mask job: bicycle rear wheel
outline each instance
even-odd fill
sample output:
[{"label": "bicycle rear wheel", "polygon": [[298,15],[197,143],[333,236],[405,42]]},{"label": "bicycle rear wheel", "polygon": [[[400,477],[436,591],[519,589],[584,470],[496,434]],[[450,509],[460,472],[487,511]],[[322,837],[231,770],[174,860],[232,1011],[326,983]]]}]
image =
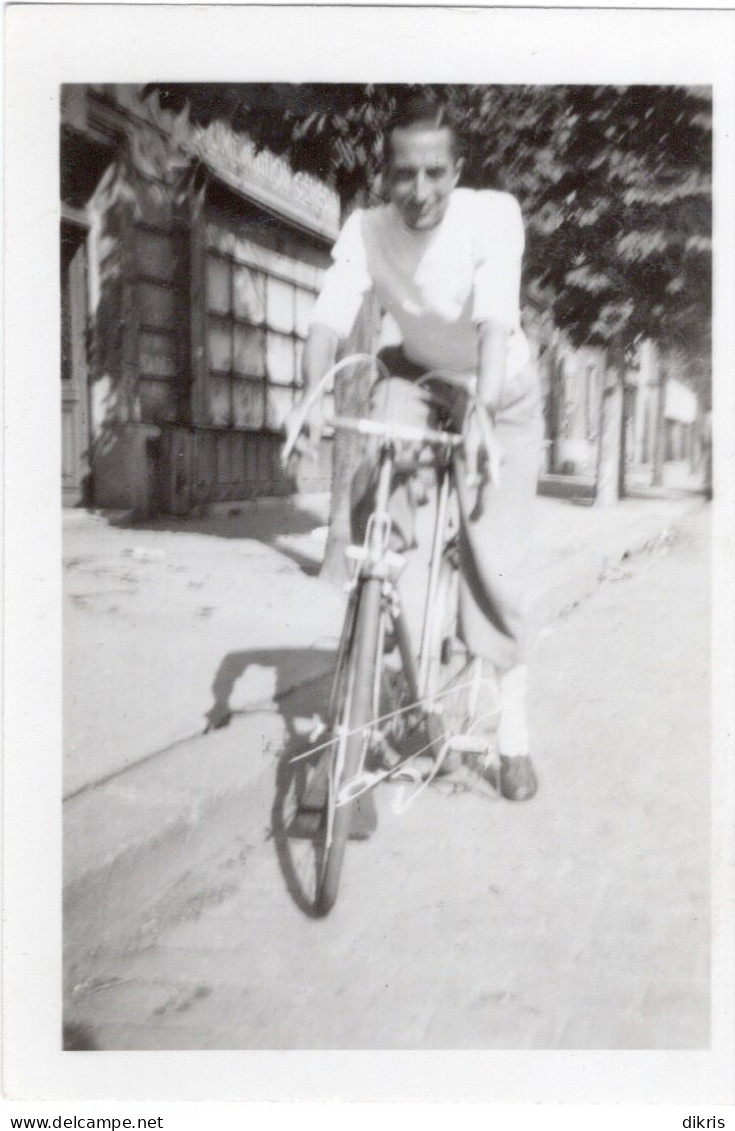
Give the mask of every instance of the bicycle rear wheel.
[{"label": "bicycle rear wheel", "polygon": [[[459,580],[457,540],[453,538],[443,549],[431,615],[426,692],[428,700],[428,726],[433,755],[437,757],[446,739],[465,731],[467,722],[465,708],[467,701],[466,689],[454,686],[467,663],[468,657],[466,648],[459,638]],[[449,758],[448,769],[454,760]]]},{"label": "bicycle rear wheel", "polygon": [[362,770],[370,743],[380,666],[379,648],[382,586],[381,580],[371,578],[361,583],[353,630],[336,677],[339,682],[336,695],[334,729],[336,740],[330,755],[323,866],[316,907],[318,914],[325,915],[332,909],[337,898],[347,842],[355,820],[365,802],[361,799],[344,800],[344,790]]},{"label": "bicycle rear wheel", "polygon": [[445,547],[440,566],[435,598],[432,610],[432,628],[430,636],[427,687],[429,695],[437,694],[444,684],[460,669],[466,660],[466,651],[459,639],[459,576],[456,545],[452,542]]}]

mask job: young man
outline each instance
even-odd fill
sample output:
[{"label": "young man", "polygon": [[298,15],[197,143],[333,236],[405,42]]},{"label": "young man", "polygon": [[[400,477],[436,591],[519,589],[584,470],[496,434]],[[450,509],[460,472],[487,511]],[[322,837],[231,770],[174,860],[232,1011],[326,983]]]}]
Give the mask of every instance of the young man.
[{"label": "young man", "polygon": [[[391,380],[379,382],[372,397],[374,414],[425,426],[433,409],[426,389],[414,383],[423,373],[437,369],[477,381],[478,392],[492,417],[503,458],[500,489],[485,488],[481,517],[472,514],[475,500],[467,484],[466,466],[472,466],[473,439],[469,436],[458,459],[457,482],[461,516],[460,547],[460,614],[463,637],[470,655],[481,658],[483,675],[497,672],[500,690],[499,748],[501,793],[510,800],[526,800],[537,792],[526,721],[526,654],[528,629],[523,589],[542,432],[538,383],[520,325],[519,294],[524,235],[520,209],[514,198],[506,193],[457,189],[462,167],[455,136],[445,108],[421,96],[408,102],[386,129],[384,181],[388,204],[352,213],[333,248],[333,262],[316,305],[304,354],[304,381],[309,390],[335,361],[337,350],[351,330],[363,300],[371,287],[401,332],[401,347],[390,351]],[[392,500],[393,523],[408,545],[413,541],[413,497],[406,483],[396,486]],[[353,492],[359,524],[360,501],[369,496],[369,470],[361,469]],[[462,393],[449,408],[456,422],[461,421]],[[318,437],[319,422],[311,418],[310,442]],[[477,715],[488,713],[480,699]]]}]

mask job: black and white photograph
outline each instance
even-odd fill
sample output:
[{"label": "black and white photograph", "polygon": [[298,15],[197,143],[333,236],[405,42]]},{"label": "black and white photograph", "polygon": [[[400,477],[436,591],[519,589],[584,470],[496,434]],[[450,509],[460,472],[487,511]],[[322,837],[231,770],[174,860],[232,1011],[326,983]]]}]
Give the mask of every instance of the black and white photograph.
[{"label": "black and white photograph", "polygon": [[[170,43],[159,60],[153,35],[133,67],[63,68],[52,110],[56,149],[46,166],[58,233],[44,269],[57,314],[25,332],[52,339],[58,365],[38,378],[58,435],[44,489],[51,503],[58,632],[58,727],[44,754],[58,840],[54,970],[59,979],[52,1038],[70,1072],[93,1073],[109,1053],[270,1052],[637,1054],[720,1058],[732,1040],[732,967],[713,949],[729,937],[721,916],[733,797],[726,711],[731,710],[731,582],[718,554],[731,528],[731,395],[717,392],[733,331],[718,324],[713,214],[732,213],[732,192],[717,181],[718,69],[685,64],[608,67],[595,40],[596,69],[486,65],[441,65],[441,46],[416,40],[426,66],[396,61],[422,11],[401,12],[387,66],[359,64],[359,34],[313,9],[262,10],[241,70],[208,71]],[[323,25],[352,46],[333,76],[317,33]],[[732,1078],[714,1068],[697,1099],[732,1103]],[[512,43],[541,13],[515,8]],[[290,48],[302,36],[298,67],[282,61],[281,30]],[[372,12],[378,42],[399,12]],[[613,27],[621,42],[637,38],[624,10]],[[477,34],[492,43],[493,13],[485,10]],[[653,12],[652,31],[686,13]],[[270,26],[273,54],[253,56]],[[524,1099],[543,1098],[530,1078]]]}]

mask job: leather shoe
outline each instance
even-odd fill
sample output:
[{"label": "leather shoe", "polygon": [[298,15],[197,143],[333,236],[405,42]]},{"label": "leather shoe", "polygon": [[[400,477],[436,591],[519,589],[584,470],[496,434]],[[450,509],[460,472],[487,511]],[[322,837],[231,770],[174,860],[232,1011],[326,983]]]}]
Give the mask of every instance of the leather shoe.
[{"label": "leather shoe", "polygon": [[536,794],[538,786],[537,778],[529,755],[521,755],[511,757],[500,755],[500,792],[503,797],[512,801],[521,801],[530,799]]}]

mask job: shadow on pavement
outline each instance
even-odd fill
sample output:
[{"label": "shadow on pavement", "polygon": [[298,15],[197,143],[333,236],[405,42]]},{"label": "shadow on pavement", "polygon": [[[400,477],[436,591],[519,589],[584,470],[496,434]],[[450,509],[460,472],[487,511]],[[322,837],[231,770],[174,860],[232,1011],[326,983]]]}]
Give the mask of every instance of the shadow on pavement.
[{"label": "shadow on pavement", "polygon": [[110,525],[117,528],[198,534],[227,539],[254,539],[273,546],[279,537],[308,534],[326,523],[325,515],[317,509],[312,510],[285,499],[272,506],[259,506],[255,504],[234,505],[226,514],[217,514],[182,516],[140,517],[130,514],[122,515],[116,514],[109,517]]},{"label": "shadow on pavement", "polygon": [[245,710],[233,709],[231,702],[234,686],[252,669],[258,669],[261,678],[268,681],[267,696],[276,706],[286,728],[285,742],[278,761],[270,830],[279,866],[289,894],[299,909],[309,917],[316,917],[317,877],[320,873],[323,847],[320,813],[310,815],[312,824],[300,822],[298,835],[294,835],[294,822],[319,754],[301,758],[311,747],[320,745],[325,739],[312,737],[326,709],[336,658],[336,648],[258,649],[228,653],[221,662],[212,685],[214,701],[208,713],[207,731],[226,727],[234,716],[248,715],[252,710],[262,710],[262,703]]},{"label": "shadow on pavement", "polygon": [[[321,542],[309,543],[308,536],[317,530],[326,526],[328,519],[326,510],[320,512],[318,505],[311,508],[284,498],[271,505],[245,504],[234,504],[227,513],[181,516],[144,517],[133,514],[110,514],[107,520],[112,527],[124,530],[190,534],[237,541],[257,541],[293,561],[308,576],[318,576],[321,564],[323,548]],[[307,539],[302,547],[297,544],[299,539]]]},{"label": "shadow on pavement", "polygon": [[98,1048],[92,1029],[87,1025],[73,1022],[63,1025],[63,1044],[62,1046],[64,1051],[96,1051]]},{"label": "shadow on pavement", "polygon": [[313,726],[327,693],[322,686],[331,677],[336,657],[336,642],[334,647],[252,649],[228,653],[221,662],[212,683],[213,704],[206,713],[207,723],[204,733],[227,726],[234,714],[250,713],[256,704],[249,703],[247,707],[240,709],[232,705],[233,693],[237,684],[247,678],[248,672],[258,672],[263,686],[256,709],[261,707],[264,698],[277,704],[288,730],[289,738],[295,738],[294,725],[297,718],[313,719]]}]

